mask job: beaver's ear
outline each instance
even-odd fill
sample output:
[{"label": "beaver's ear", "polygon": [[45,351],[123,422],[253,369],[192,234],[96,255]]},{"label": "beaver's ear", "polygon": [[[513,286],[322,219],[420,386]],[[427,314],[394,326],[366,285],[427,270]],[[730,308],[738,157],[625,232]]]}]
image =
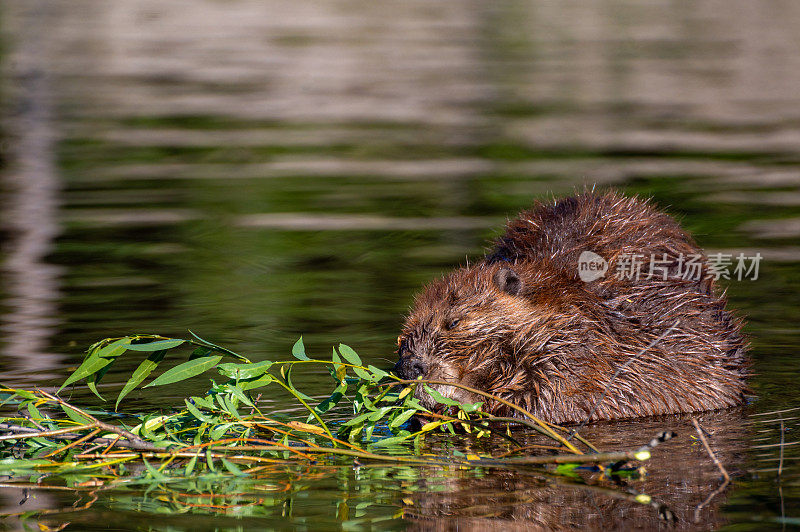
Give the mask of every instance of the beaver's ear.
[{"label": "beaver's ear", "polygon": [[493,280],[496,286],[501,290],[511,295],[515,296],[520,294],[522,290],[523,284],[517,273],[510,269],[506,268],[502,268],[495,273]]}]

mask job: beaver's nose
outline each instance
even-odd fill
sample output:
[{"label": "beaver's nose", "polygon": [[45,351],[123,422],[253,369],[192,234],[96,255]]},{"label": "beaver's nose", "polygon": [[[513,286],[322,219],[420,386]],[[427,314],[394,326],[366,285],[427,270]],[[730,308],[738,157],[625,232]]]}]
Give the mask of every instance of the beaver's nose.
[{"label": "beaver's nose", "polygon": [[413,357],[405,357],[400,359],[394,367],[394,371],[397,376],[403,379],[413,380],[421,376],[425,375],[427,368],[423,361],[421,359],[411,356]]}]

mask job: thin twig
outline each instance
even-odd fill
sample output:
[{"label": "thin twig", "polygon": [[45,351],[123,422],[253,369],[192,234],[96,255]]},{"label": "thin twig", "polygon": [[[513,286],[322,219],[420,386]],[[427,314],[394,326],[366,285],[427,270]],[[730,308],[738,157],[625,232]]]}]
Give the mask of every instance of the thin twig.
[{"label": "thin twig", "polygon": [[[109,443],[107,447],[103,450],[101,454],[105,454],[109,452],[119,441],[121,438],[120,434],[119,436],[118,434],[115,439]],[[90,451],[85,451],[88,452]]]},{"label": "thin twig", "polygon": [[[31,437],[46,437],[58,440],[67,440],[71,441],[80,438],[75,432],[89,429],[98,428],[94,424],[82,425],[78,425],[61,429],[45,432],[41,432],[35,429],[6,423],[0,423],[0,429],[4,429],[13,433],[0,436],[0,440],[17,439],[23,439]],[[115,439],[109,438],[94,438],[93,443],[106,445],[107,444],[118,447],[135,450],[153,450],[152,446],[148,444],[145,448],[133,442],[123,441],[119,441],[122,436],[118,434]]]},{"label": "thin twig", "polygon": [[540,426],[545,431],[548,436],[562,444],[575,454],[584,454],[566,439],[549,428],[548,424],[521,407],[490,393],[458,383],[445,381],[421,379],[414,380],[402,379],[398,380],[385,385],[405,384],[405,385],[426,383],[424,384],[434,384],[459,388],[480,396],[488,398],[498,402],[518,412]]},{"label": "thin twig", "polygon": [[83,452],[90,453],[95,451],[105,446],[106,445],[105,443],[101,443],[93,446],[83,451]]},{"label": "thin twig", "polygon": [[529,420],[520,418],[506,417],[491,416],[487,418],[494,422],[516,423],[524,426],[534,430],[539,433],[549,437],[551,434],[540,425],[533,422]]},{"label": "thin twig", "polygon": [[[331,447],[307,446],[290,448],[299,456],[305,456],[319,454],[334,454],[375,461],[427,465],[445,465],[486,466],[496,467],[511,466],[614,461],[647,460],[650,454],[641,450],[590,454],[571,454],[497,459],[491,458],[442,460],[435,458],[396,456],[376,454],[366,451],[360,451]],[[245,452],[276,451],[275,445],[270,441],[267,445],[243,445],[232,447],[215,446],[207,452],[212,458],[225,457],[238,460],[277,463],[297,463],[285,460],[277,460],[255,456],[240,454]],[[136,458],[151,457],[158,458],[195,457],[197,452],[188,452],[186,447],[178,451],[155,452],[120,452],[108,454],[86,453],[75,455],[75,459],[82,460],[102,458]],[[220,440],[217,444],[227,441]],[[233,455],[226,453],[238,453]]]},{"label": "thin twig", "polygon": [[780,444],[779,465],[777,475],[779,479],[781,478],[783,466],[784,456],[784,445],[785,433],[784,426],[784,422],[781,418],[780,425]]},{"label": "thin twig", "polygon": [[715,490],[702,502],[695,507],[694,517],[695,523],[700,523],[700,511],[730,484],[730,476],[724,467],[717,458],[710,446],[705,436],[704,431],[695,418],[691,418],[697,433],[708,454],[714,463],[718,468],[722,474],[724,479],[723,483]]},{"label": "thin twig", "polygon": [[694,519],[695,523],[700,523],[700,513],[702,509],[706,506],[718,495],[723,491],[724,491],[730,482],[726,479],[718,488],[711,493],[709,495],[703,502],[696,506],[694,514]]},{"label": "thin twig", "polygon": [[[0,441],[14,439],[24,439],[34,437],[49,437],[58,436],[64,434],[71,434],[78,431],[97,428],[96,424],[92,423],[90,424],[82,425],[75,427],[69,427],[60,429],[41,431],[28,432],[27,430],[12,434],[0,436]],[[12,432],[16,427],[12,425],[9,428]],[[22,429],[28,429],[25,427],[18,427]]]},{"label": "thin twig", "polygon": [[730,477],[728,473],[724,467],[721,463],[717,458],[715,454],[711,448],[704,434],[703,430],[699,424],[696,418],[691,418],[700,439],[705,448],[705,449],[715,465],[716,465],[722,474],[726,482],[730,482]]},{"label": "thin twig", "polygon": [[73,447],[92,439],[95,436],[101,432],[101,428],[97,428],[88,434],[62,447],[60,447],[49,453],[43,456],[42,458],[48,458],[52,456],[63,452]]},{"label": "thin twig", "polygon": [[[295,431],[299,431],[308,433],[307,431],[303,431],[295,425],[291,425],[266,416],[261,415],[259,416],[255,416],[251,419],[263,419],[269,421],[269,423],[280,425]],[[360,448],[350,443],[334,437],[330,437],[326,434],[318,433],[313,434],[326,438],[335,443],[358,450]],[[287,435],[290,433],[275,428],[266,423],[255,423],[256,426],[262,426],[267,429],[282,434]],[[293,437],[307,444],[306,440],[301,439],[296,436]],[[240,424],[247,426],[248,422],[241,422]]]},{"label": "thin twig", "polygon": [[[123,459],[150,458],[168,459],[172,457],[183,458],[194,458],[205,455],[194,452],[154,452],[146,451],[144,452],[122,452],[106,454],[92,453],[77,454],[73,457],[77,460],[88,460],[110,458],[110,457]],[[243,460],[281,464],[296,464],[296,461],[274,459],[252,456],[233,456],[220,453],[210,453],[209,451],[208,455],[213,458],[222,458]]]},{"label": "thin twig", "polygon": [[38,429],[42,431],[47,430],[45,427],[32,418],[32,417],[28,412],[20,411],[19,410],[19,415],[26,419],[31,423],[35,425]]},{"label": "thin twig", "polygon": [[136,445],[138,449],[157,450],[159,448],[144,440],[124,429],[101,421],[77,407],[70,404],[58,397],[42,390],[38,390],[40,394],[57,403],[73,410],[82,416],[92,421],[95,427],[123,436],[132,444]]},{"label": "thin twig", "polygon": [[[496,417],[490,416],[484,419],[473,420],[469,419],[461,419],[450,416],[434,413],[425,413],[425,417],[429,417],[442,420],[465,424],[478,429],[479,430],[489,431],[491,434],[496,435],[507,440],[521,448],[521,443],[511,436],[502,432],[502,430],[498,430],[495,428],[482,425],[487,421],[496,421]],[[514,421],[520,421],[514,418],[508,418]]]},{"label": "thin twig", "polygon": [[[185,451],[191,449],[210,449],[223,443],[248,442],[253,442],[260,443],[267,448],[274,451],[277,448],[294,453],[308,460],[312,460],[312,457],[296,450],[298,448],[267,440],[252,438],[228,438],[226,439],[218,440],[195,445],[187,446],[181,448],[181,451]],[[235,449],[241,450],[240,446]]]}]

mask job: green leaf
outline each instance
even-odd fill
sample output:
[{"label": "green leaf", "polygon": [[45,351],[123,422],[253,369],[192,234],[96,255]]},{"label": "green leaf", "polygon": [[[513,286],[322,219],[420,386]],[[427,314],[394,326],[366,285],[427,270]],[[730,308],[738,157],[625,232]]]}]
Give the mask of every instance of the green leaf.
[{"label": "green leaf", "polygon": [[105,398],[100,395],[97,389],[97,386],[110,368],[110,364],[104,367],[99,371],[93,375],[91,380],[86,381],[87,386],[100,400],[105,402]]},{"label": "green leaf", "polygon": [[354,399],[354,403],[358,403],[357,410],[360,410],[362,406],[370,410],[374,411],[376,407],[370,397],[370,391],[368,385],[364,384],[359,387],[357,391]]},{"label": "green leaf", "polygon": [[483,403],[484,402],[477,402],[475,403],[464,403],[459,405],[462,410],[469,413],[477,411],[482,407]]},{"label": "green leaf", "polygon": [[230,427],[234,425],[233,423],[228,423],[219,425],[210,431],[209,435],[212,441],[219,440],[227,431]]},{"label": "green leaf", "polygon": [[162,427],[168,419],[174,416],[172,415],[161,415],[151,414],[146,416],[143,422],[130,430],[131,433],[135,434],[147,439],[155,439],[153,435],[149,433]]},{"label": "green leaf", "polygon": [[125,337],[111,343],[96,351],[95,352],[97,356],[104,358],[115,358],[126,351],[131,341],[131,337]]},{"label": "green leaf", "polygon": [[381,407],[373,412],[368,418],[369,420],[374,422],[378,421],[384,417],[388,412],[395,407]]},{"label": "green leaf", "polygon": [[306,354],[302,336],[298,340],[294,345],[292,349],[292,355],[296,358],[300,360],[310,360]]},{"label": "green leaf", "polygon": [[170,369],[144,387],[152,387],[175,383],[198,375],[216,366],[222,360],[223,356],[211,356],[188,361]]},{"label": "green leaf", "polygon": [[38,422],[43,420],[43,417],[39,410],[34,406],[34,403],[28,403],[27,405],[27,409],[32,419],[33,420]]},{"label": "green leaf", "polygon": [[331,396],[326,399],[319,404],[315,407],[315,411],[319,414],[323,414],[327,412],[340,401],[344,394],[347,390],[347,383],[343,382],[332,392]]},{"label": "green leaf", "polygon": [[155,468],[148,463],[146,459],[142,458],[143,463],[147,471],[153,479],[158,482],[163,482],[168,480],[168,477],[164,475]]},{"label": "green leaf", "polygon": [[271,361],[264,361],[252,364],[225,363],[218,366],[219,373],[230,378],[237,379],[249,379],[264,375],[273,364]]},{"label": "green leaf", "polygon": [[225,468],[231,473],[236,476],[248,476],[248,474],[244,472],[237,466],[232,462],[223,457],[220,459]]},{"label": "green leaf", "polygon": [[372,365],[369,365],[368,368],[371,373],[376,377],[376,380],[380,380],[385,377],[389,375],[387,372],[376,367]]},{"label": "green leaf", "polygon": [[73,409],[61,403],[60,406],[67,416],[72,420],[80,424],[89,424],[93,422],[79,413]]},{"label": "green leaf", "polygon": [[341,364],[341,360],[334,347],[332,350],[332,360],[334,363],[330,369],[331,376],[338,381],[343,381],[346,376],[346,366]]},{"label": "green leaf", "polygon": [[123,398],[139,385],[158,365],[165,357],[166,353],[166,349],[155,351],[150,354],[147,359],[142,362],[133,373],[119,394],[115,406],[115,411],[119,404]]},{"label": "green leaf", "polygon": [[184,471],[184,476],[190,476],[196,464],[198,455],[196,455],[191,458]]},{"label": "green leaf", "polygon": [[425,389],[436,402],[448,406],[460,406],[461,404],[460,402],[447,398],[442,395],[437,391],[425,384],[424,387]]},{"label": "green leaf", "polygon": [[195,406],[205,408],[209,410],[214,410],[215,408],[213,401],[209,398],[194,396],[190,398]]},{"label": "green leaf", "polygon": [[46,466],[54,464],[51,460],[41,459],[21,459],[10,457],[0,460],[0,471],[5,471],[23,468],[34,468],[40,466]]},{"label": "green leaf", "polygon": [[128,347],[129,350],[150,352],[155,351],[172,349],[185,343],[187,340],[177,339],[167,339],[146,343],[130,344]]},{"label": "green leaf", "polygon": [[268,385],[269,383],[273,381],[273,376],[268,373],[254,380],[242,381],[238,382],[238,386],[241,390],[246,391]]},{"label": "green leaf", "polygon": [[237,398],[243,403],[250,407],[254,407],[252,401],[246,396],[242,390],[234,386],[229,386],[228,389],[231,394]]},{"label": "green leaf", "polygon": [[431,412],[421,404],[416,398],[412,397],[407,397],[402,406],[414,408],[422,412]]},{"label": "green leaf", "polygon": [[392,420],[389,424],[389,428],[396,428],[402,425],[410,419],[413,415],[417,413],[417,410],[410,409],[403,412]]},{"label": "green leaf", "polygon": [[407,440],[409,436],[396,436],[394,437],[390,437],[379,440],[373,443],[372,446],[383,446],[401,443]]},{"label": "green leaf", "polygon": [[354,426],[364,422],[375,412],[369,411],[365,413],[357,416],[349,420],[342,425],[344,426]]},{"label": "green leaf", "polygon": [[0,407],[4,406],[8,403],[10,403],[16,399],[17,395],[16,393],[9,393],[7,394],[0,394],[0,397],[2,397],[2,401],[0,401]]},{"label": "green leaf", "polygon": [[14,393],[20,397],[24,399],[37,400],[40,398],[31,392],[25,390],[17,389],[13,389]]},{"label": "green leaf", "polygon": [[339,344],[339,352],[346,361],[353,365],[360,366],[363,364],[358,354],[350,347],[344,344]]},{"label": "green leaf", "polygon": [[228,413],[234,418],[241,419],[240,415],[237,408],[236,401],[231,401],[229,395],[225,394],[218,394],[216,398],[222,409]]},{"label": "green leaf", "polygon": [[216,423],[214,419],[204,414],[194,405],[186,398],[185,402],[187,409],[190,413],[194,417],[202,422],[211,424]]},{"label": "green leaf", "polygon": [[231,407],[225,400],[225,393],[216,393],[213,397],[217,404],[220,411],[231,413],[227,410]]},{"label": "green leaf", "polygon": [[56,443],[41,437],[32,437],[34,438],[29,438],[29,441],[34,442],[39,445],[43,447],[49,448],[54,447],[59,445]]},{"label": "green leaf", "polygon": [[232,351],[228,349],[201,338],[190,330],[189,331],[190,334],[199,341],[207,346],[209,346],[234,357],[244,362],[250,363],[251,361],[247,358]]},{"label": "green leaf", "polygon": [[67,386],[77,381],[85,378],[97,372],[115,360],[115,358],[124,353],[127,349],[131,341],[131,337],[125,337],[109,344],[99,349],[92,350],[73,374],[62,384],[57,393]]},{"label": "green leaf", "polygon": [[214,458],[212,454],[210,453],[205,453],[206,460],[208,468],[213,472],[216,472],[216,468],[214,465]]},{"label": "green leaf", "polygon": [[372,381],[376,380],[375,379],[372,374],[365,370],[358,367],[356,367],[350,368],[355,372],[357,376],[363,380]]}]

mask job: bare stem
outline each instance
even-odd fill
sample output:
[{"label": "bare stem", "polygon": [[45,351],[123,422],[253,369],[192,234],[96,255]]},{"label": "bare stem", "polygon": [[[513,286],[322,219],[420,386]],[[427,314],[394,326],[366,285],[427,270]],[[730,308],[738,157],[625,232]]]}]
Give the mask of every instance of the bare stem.
[{"label": "bare stem", "polygon": [[119,427],[101,421],[82,410],[70,404],[58,397],[42,390],[37,390],[40,394],[54,402],[71,409],[78,413],[82,416],[92,421],[92,428],[99,428],[126,438],[130,443],[143,450],[157,450],[159,448],[145,441],[128,431]]},{"label": "bare stem", "polygon": [[726,483],[730,481],[730,477],[728,473],[724,467],[718,459],[713,451],[710,446],[704,434],[703,430],[696,419],[697,418],[691,418],[694,425],[698,435],[708,454],[712,460],[714,464],[718,467],[724,478]]}]

